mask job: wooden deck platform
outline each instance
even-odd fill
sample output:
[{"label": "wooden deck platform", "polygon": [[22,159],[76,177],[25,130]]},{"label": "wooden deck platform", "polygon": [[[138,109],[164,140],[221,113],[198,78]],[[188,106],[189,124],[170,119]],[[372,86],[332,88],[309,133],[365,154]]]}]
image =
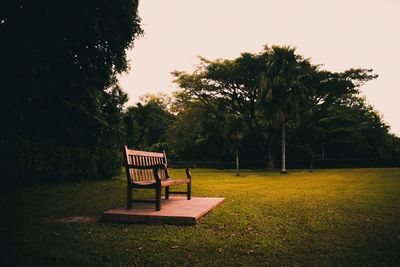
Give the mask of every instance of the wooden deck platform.
[{"label": "wooden deck platform", "polygon": [[133,203],[132,209],[128,210],[124,208],[117,209],[113,209],[106,211],[102,214],[102,220],[111,222],[134,223],[166,224],[190,225],[194,225],[198,224],[199,219],[205,215],[224,201],[224,198],[216,197],[192,197],[191,201],[183,197],[171,197],[167,200],[163,199],[161,203],[161,211],[154,211],[154,204],[150,203]]}]

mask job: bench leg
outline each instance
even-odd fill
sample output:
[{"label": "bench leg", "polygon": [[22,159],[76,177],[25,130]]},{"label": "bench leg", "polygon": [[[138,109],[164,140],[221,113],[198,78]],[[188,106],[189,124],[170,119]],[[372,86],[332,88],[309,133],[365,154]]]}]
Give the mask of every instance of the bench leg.
[{"label": "bench leg", "polygon": [[190,200],[191,198],[191,183],[190,181],[187,185],[187,200]]},{"label": "bench leg", "polygon": [[155,209],[156,211],[160,211],[161,207],[161,187],[157,186],[156,189],[156,204]]},{"label": "bench leg", "polygon": [[165,189],[165,199],[169,199],[169,186],[166,186]]},{"label": "bench leg", "polygon": [[131,209],[132,207],[132,188],[128,187],[127,190],[127,209]]}]

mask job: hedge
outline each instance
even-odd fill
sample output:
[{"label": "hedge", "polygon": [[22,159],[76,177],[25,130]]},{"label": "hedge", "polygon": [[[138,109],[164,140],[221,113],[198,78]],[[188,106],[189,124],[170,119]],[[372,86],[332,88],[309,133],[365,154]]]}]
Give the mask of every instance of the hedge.
[{"label": "hedge", "polygon": [[77,146],[58,144],[51,141],[42,141],[34,142],[22,139],[17,139],[0,143],[0,147],[1,151],[0,158],[2,166],[2,184],[20,185],[29,184],[46,181],[47,182],[55,182],[69,180],[100,179],[107,179],[119,173],[121,164],[121,154],[118,148],[92,147]]}]

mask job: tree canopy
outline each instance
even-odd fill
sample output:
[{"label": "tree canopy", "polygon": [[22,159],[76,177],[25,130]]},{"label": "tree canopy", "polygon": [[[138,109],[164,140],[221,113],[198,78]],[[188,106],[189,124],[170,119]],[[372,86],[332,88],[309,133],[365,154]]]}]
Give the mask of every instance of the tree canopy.
[{"label": "tree canopy", "polygon": [[134,106],[128,107],[124,115],[124,119],[126,139],[126,144],[130,147],[143,150],[160,151],[165,150],[166,148],[167,131],[169,126],[174,123],[175,119],[174,115],[169,112],[167,108],[168,104],[168,98],[162,98],[166,95],[154,95],[148,94],[140,98],[143,102],[139,102]]},{"label": "tree canopy", "polygon": [[58,2],[42,0],[36,1],[6,1],[2,5],[0,19],[0,32],[2,41],[0,47],[2,62],[2,85],[6,100],[3,106],[6,112],[7,128],[11,134],[26,135],[37,138],[57,139],[58,141],[76,143],[87,142],[96,139],[92,133],[97,133],[102,126],[108,124],[102,115],[102,108],[110,88],[117,84],[116,75],[128,69],[125,50],[133,45],[133,41],[141,32],[137,10],[138,1],[126,0],[115,1],[111,4],[107,1],[64,1]]},{"label": "tree canopy", "polygon": [[346,96],[357,94],[359,88],[363,83],[376,77],[369,69],[351,69],[344,72],[338,73],[321,70],[320,66],[311,64],[310,60],[296,54],[294,48],[274,46],[270,48],[266,46],[262,52],[253,54],[245,53],[233,60],[219,60],[211,61],[201,58],[201,62],[196,70],[192,73],[174,71],[176,81],[186,94],[198,100],[218,117],[222,118],[222,113],[232,113],[239,114],[247,126],[253,137],[264,150],[265,158],[269,160],[269,168],[274,168],[275,148],[276,141],[280,139],[278,134],[283,125],[296,121],[299,126],[304,125],[317,121],[332,104],[336,103]]},{"label": "tree canopy", "polygon": [[[13,144],[17,145],[23,141],[30,142],[38,151],[37,155],[40,159],[41,149],[37,144],[51,141],[57,147],[80,147],[85,151],[92,149],[104,149],[110,152],[103,155],[115,155],[115,150],[120,144],[116,136],[120,130],[122,106],[127,100],[127,95],[117,87],[117,74],[127,70],[129,66],[126,56],[126,49],[131,48],[135,39],[141,34],[140,20],[137,14],[138,1],[133,0],[99,1],[57,1],[41,0],[37,1],[13,0],[1,1],[0,12],[0,33],[1,83],[3,98],[1,114],[4,127],[0,137],[0,141],[12,150]],[[108,165],[115,170],[117,158],[107,157]],[[110,176],[114,171],[100,172],[95,176]],[[7,162],[13,161],[9,154]]]}]

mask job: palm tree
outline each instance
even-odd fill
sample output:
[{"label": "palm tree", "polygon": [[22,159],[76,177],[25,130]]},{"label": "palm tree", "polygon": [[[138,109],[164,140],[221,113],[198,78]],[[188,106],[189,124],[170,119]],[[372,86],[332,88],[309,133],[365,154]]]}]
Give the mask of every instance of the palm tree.
[{"label": "palm tree", "polygon": [[291,119],[298,117],[298,111],[302,101],[302,93],[301,79],[304,73],[302,67],[303,63],[308,61],[295,54],[295,48],[274,46],[271,48],[265,47],[269,55],[266,61],[265,70],[261,77],[260,88],[261,102],[265,108],[265,113],[270,113],[266,116],[270,116],[273,120],[276,128],[280,129],[281,141],[282,167],[281,171],[282,175],[287,173],[286,166],[286,123]]}]

